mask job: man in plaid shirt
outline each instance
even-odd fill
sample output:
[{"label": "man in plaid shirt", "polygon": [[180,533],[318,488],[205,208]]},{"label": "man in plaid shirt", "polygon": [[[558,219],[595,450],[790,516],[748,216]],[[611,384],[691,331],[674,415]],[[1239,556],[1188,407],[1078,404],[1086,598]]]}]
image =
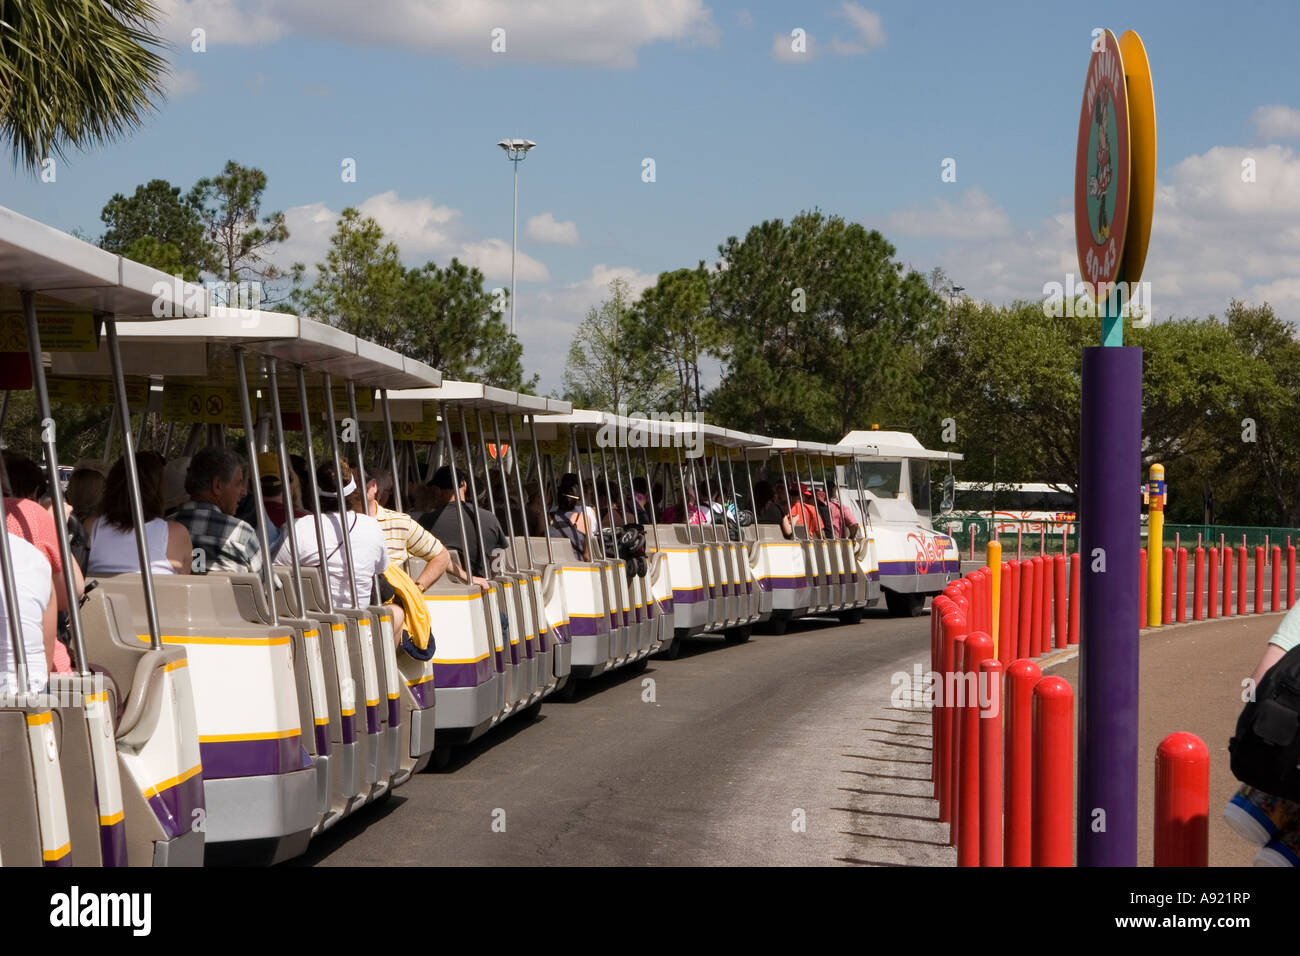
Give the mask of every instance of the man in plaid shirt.
[{"label": "man in plaid shirt", "polygon": [[185,488],[192,499],[181,505],[170,517],[188,528],[194,547],[203,549],[208,570],[261,574],[263,558],[254,528],[233,515],[246,490],[243,463],[239,456],[224,448],[206,447],[194,455],[186,475]]}]

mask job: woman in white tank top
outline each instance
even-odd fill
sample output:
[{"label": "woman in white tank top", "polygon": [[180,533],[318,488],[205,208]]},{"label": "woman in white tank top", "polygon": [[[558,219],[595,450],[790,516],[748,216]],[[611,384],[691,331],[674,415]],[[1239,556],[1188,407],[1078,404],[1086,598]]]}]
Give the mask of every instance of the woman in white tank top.
[{"label": "woman in white tank top", "polygon": [[57,625],[55,603],[52,599],[51,570],[49,562],[36,547],[17,535],[9,534],[8,538],[17,595],[17,602],[26,661],[27,687],[19,689],[9,629],[8,610],[0,603],[0,694],[42,693],[48,684],[48,654],[54,643]]},{"label": "woman in white tank top", "polygon": [[[124,461],[120,458],[108,475],[99,515],[88,528],[89,552],[87,562],[87,574],[139,573],[140,569]],[[135,455],[139,479],[142,510],[146,522],[144,530],[150,567],[154,574],[190,573],[191,538],[184,525],[163,520],[163,466],[158,455],[140,452]]]}]

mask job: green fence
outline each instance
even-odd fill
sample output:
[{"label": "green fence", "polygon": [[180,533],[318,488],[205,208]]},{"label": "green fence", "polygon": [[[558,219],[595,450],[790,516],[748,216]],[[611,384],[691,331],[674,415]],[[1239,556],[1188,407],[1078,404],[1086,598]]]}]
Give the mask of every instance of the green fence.
[{"label": "green fence", "polygon": [[[1079,522],[1022,522],[1018,524],[1014,519],[989,519],[984,517],[949,514],[933,518],[934,528],[956,538],[963,559],[970,559],[971,529],[974,529],[974,558],[981,561],[995,525],[999,528],[998,538],[1002,545],[1004,559],[1015,558],[1018,546],[1023,557],[1069,553],[1078,549]],[[1280,545],[1284,550],[1289,542],[1300,548],[1300,528],[1245,526],[1168,524],[1164,526],[1162,546],[1173,548],[1176,542],[1190,550],[1196,547],[1199,533],[1204,547],[1217,546],[1222,538],[1229,546],[1240,547],[1244,538],[1247,547]],[[1147,526],[1143,515],[1138,546],[1146,547]]]}]

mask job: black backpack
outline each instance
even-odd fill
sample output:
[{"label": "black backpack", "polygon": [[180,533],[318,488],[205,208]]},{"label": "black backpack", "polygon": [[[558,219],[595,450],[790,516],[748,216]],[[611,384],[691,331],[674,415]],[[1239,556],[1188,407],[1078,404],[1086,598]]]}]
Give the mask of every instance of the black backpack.
[{"label": "black backpack", "polygon": [[563,511],[552,511],[551,520],[552,526],[560,531],[570,542],[577,560],[582,560],[586,544],[586,536],[575,526]]},{"label": "black backpack", "polygon": [[1254,699],[1246,704],[1238,720],[1235,733],[1229,744],[1231,771],[1238,780],[1274,796],[1300,801],[1300,661],[1300,645],[1291,650],[1266,673],[1257,686]]}]

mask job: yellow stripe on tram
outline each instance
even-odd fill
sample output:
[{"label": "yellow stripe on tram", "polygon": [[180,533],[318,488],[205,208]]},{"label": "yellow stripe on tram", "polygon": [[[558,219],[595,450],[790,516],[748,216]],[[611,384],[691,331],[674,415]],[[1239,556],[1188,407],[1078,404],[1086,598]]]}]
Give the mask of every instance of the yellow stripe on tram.
[{"label": "yellow stripe on tram", "polygon": [[300,728],[293,728],[284,730],[237,734],[199,735],[200,744],[207,743],[239,742],[282,739],[288,739],[300,735]]},{"label": "yellow stripe on tram", "polygon": [[141,792],[146,799],[160,794],[190,779],[202,771],[201,762],[181,774],[157,783]]},{"label": "yellow stripe on tram", "polygon": [[116,813],[108,816],[100,815],[99,822],[101,826],[112,826],[124,819],[124,811],[119,811]]},{"label": "yellow stripe on tram", "polygon": [[38,726],[52,722],[52,713],[47,711],[39,714],[30,714],[26,716],[26,721],[29,726]]},{"label": "yellow stripe on tram", "polygon": [[49,862],[56,861],[67,855],[70,851],[71,846],[70,841],[61,847],[54,850],[43,850],[43,857],[44,861]]}]

